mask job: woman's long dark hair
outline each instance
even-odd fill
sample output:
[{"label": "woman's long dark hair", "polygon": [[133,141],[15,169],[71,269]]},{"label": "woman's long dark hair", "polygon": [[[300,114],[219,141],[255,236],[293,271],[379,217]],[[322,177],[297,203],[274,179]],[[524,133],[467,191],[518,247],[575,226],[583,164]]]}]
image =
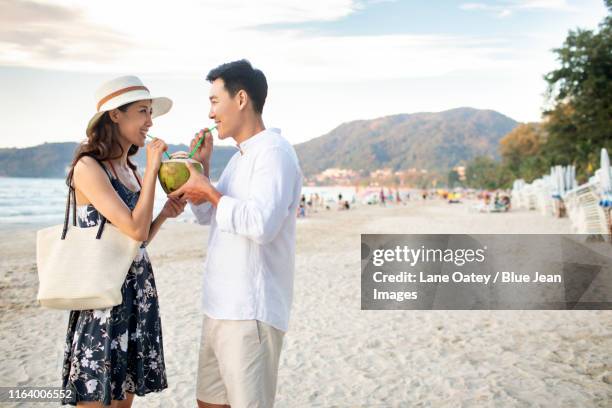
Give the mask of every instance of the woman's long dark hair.
[{"label": "woman's long dark hair", "polygon": [[[107,111],[101,117],[93,128],[87,132],[87,140],[79,145],[77,148],[66,179],[66,183],[70,188],[70,184],[73,174],[75,165],[83,156],[90,156],[101,161],[120,158],[123,154],[124,150],[119,141],[119,129],[117,123],[113,122],[110,117]],[[130,160],[130,156],[135,155],[139,150],[138,146],[132,144],[128,151],[127,165],[133,170],[136,170],[136,165]],[[125,113],[129,106],[136,102],[132,102],[116,108]],[[121,152],[115,156],[111,156],[113,151],[115,150],[115,146],[119,146]]]}]

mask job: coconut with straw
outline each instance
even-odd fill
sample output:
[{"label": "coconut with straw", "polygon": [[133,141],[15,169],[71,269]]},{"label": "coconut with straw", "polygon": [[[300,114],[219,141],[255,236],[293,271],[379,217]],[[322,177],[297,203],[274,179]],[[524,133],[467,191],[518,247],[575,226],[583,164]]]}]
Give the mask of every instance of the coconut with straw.
[{"label": "coconut with straw", "polygon": [[[179,151],[171,154],[166,153],[167,159],[162,161],[158,174],[159,181],[164,191],[169,194],[175,191],[187,182],[190,176],[190,172],[185,163],[188,162],[192,164],[199,172],[203,172],[203,165],[192,157],[199,148],[204,138],[203,136],[190,152]],[[213,126],[207,130],[209,131],[213,129],[217,126]],[[153,137],[148,135],[151,139]]]}]

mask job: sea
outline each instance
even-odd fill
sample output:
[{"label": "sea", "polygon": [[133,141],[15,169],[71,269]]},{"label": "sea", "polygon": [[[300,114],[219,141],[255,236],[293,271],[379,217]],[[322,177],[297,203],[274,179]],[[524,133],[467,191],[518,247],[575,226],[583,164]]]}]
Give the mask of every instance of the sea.
[{"label": "sea", "polygon": [[[64,179],[36,178],[22,178],[0,177],[0,228],[23,226],[46,226],[63,223],[68,188]],[[303,186],[302,191],[308,201],[311,195],[319,194],[327,204],[332,205],[337,202],[338,194],[342,194],[342,199],[351,202],[355,202],[357,195],[355,187],[339,186]],[[154,215],[162,209],[167,197],[158,183],[154,206]],[[194,222],[195,218],[188,206],[182,215],[176,219],[180,222]]]}]

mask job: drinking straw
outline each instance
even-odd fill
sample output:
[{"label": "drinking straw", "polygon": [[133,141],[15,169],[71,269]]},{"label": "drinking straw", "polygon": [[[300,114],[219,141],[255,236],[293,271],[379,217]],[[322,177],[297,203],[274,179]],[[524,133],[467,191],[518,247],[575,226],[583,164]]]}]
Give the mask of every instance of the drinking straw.
[{"label": "drinking straw", "polygon": [[[169,152],[164,152],[168,159],[171,159],[171,156],[167,153]],[[152,139],[154,139],[156,138],[150,135],[148,133],[147,136],[148,137]]]},{"label": "drinking straw", "polygon": [[[198,142],[194,148],[190,153],[188,157],[191,159],[199,148],[204,139],[204,137],[202,137]],[[207,129],[207,132],[209,132],[216,128],[218,126],[216,125],[213,126]]]}]

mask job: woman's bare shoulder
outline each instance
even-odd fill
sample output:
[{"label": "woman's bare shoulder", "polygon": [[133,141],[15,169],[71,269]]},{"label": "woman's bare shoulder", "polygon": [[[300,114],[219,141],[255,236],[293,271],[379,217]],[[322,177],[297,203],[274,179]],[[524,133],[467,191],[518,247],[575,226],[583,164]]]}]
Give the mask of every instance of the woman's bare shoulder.
[{"label": "woman's bare shoulder", "polygon": [[88,156],[82,156],[76,163],[74,167],[74,178],[87,177],[85,178],[94,177],[103,177],[107,178],[101,165],[97,160],[92,157]]}]

